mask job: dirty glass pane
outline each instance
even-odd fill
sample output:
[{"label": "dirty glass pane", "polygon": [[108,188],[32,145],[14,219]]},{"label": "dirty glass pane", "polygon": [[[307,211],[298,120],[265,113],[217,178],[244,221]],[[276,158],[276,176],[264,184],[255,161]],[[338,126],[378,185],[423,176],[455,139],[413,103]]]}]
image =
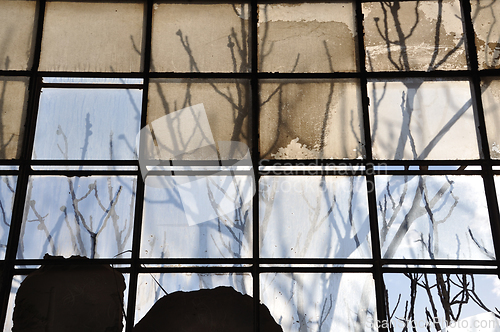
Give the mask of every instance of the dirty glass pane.
[{"label": "dirty glass pane", "polygon": [[263,176],[260,180],[259,194],[260,206],[260,239],[261,243],[260,256],[268,258],[371,258],[371,249],[367,201],[366,182],[364,177],[332,176]]},{"label": "dirty glass pane", "polygon": [[33,155],[33,159],[106,160],[119,160],[136,159],[135,142],[140,129],[142,90],[110,89],[54,89],[48,88],[42,90],[37,120]]},{"label": "dirty glass pane", "polygon": [[459,0],[444,0],[442,1],[395,1],[367,2],[362,5],[364,21],[366,56],[366,67],[368,71],[422,71],[445,70],[467,70],[467,64],[465,50],[465,35],[463,31],[460,5]]},{"label": "dirty glass pane", "polygon": [[261,84],[260,99],[261,106],[260,115],[260,142],[261,158],[274,159],[327,159],[331,158],[340,159],[344,158],[353,159],[364,157],[364,140],[362,126],[362,110],[358,82],[349,80],[291,81],[275,81],[267,80]]},{"label": "dirty glass pane", "polygon": [[0,77],[0,159],[11,159],[20,158],[22,146],[22,138],[23,138],[27,104],[27,90],[29,82],[28,78],[22,77]]},{"label": "dirty glass pane", "polygon": [[258,31],[259,53],[259,71],[270,72],[351,72],[357,70],[356,49],[356,35],[354,6],[353,2],[346,1],[333,3],[275,4],[266,4],[259,5],[259,26]]},{"label": "dirty glass pane", "polygon": [[64,2],[48,1],[46,7],[40,64],[40,70],[53,71],[111,72],[136,72],[141,70],[144,5],[140,3]]},{"label": "dirty glass pane", "polygon": [[[240,142],[243,150],[251,146],[250,129],[250,117],[249,82],[245,80],[177,80],[155,80],[150,83],[147,122],[154,128],[163,135],[156,144],[160,144],[168,138],[169,142],[168,148],[172,148],[172,155],[167,159],[202,160],[233,159],[232,155],[227,153],[220,142]],[[199,153],[193,153],[197,148]]]},{"label": "dirty glass pane", "polygon": [[468,81],[425,81],[421,79],[407,79],[399,81],[394,80],[382,81],[375,80],[368,83],[368,92],[370,100],[369,106],[373,152],[374,159],[393,159],[397,160],[408,159],[418,160],[431,159],[437,160],[452,159],[479,159],[478,143],[471,98],[470,85]]},{"label": "dirty glass pane", "polygon": [[5,176],[0,176],[0,260],[4,260],[5,256],[9,233],[11,223],[12,211],[17,180],[17,176],[7,176],[3,175]]},{"label": "dirty glass pane", "polygon": [[0,70],[23,70],[30,69],[32,60],[32,45],[34,29],[36,5],[36,1],[15,1],[5,0],[0,2]]},{"label": "dirty glass pane", "polygon": [[[132,236],[135,202],[136,178],[129,176],[101,176],[79,177],[49,176],[32,176],[29,182],[19,245],[17,255],[17,259],[40,259],[46,254],[63,256],[68,257],[72,255],[85,256],[91,258],[111,258],[127,250],[131,250],[132,244]],[[118,258],[130,258],[130,253],[123,253]]]},{"label": "dirty glass pane", "polygon": [[26,277],[25,275],[15,275],[13,278],[11,286],[11,290],[9,296],[7,312],[6,318],[4,326],[3,331],[12,331],[13,323],[13,313],[15,305],[15,299],[16,295],[21,283],[23,282]]},{"label": "dirty glass pane", "polygon": [[331,332],[336,331],[374,331],[370,327],[376,318],[374,281],[371,274],[361,273],[335,273],[295,273],[291,274],[268,273],[260,275],[261,293],[261,300],[270,310],[271,314],[286,332],[313,331]]},{"label": "dirty glass pane", "polygon": [[383,258],[432,259],[481,259],[486,260],[495,259],[494,249],[483,182],[481,176],[391,176],[381,175],[375,177],[381,250]]},{"label": "dirty glass pane", "polygon": [[144,212],[143,220],[148,220],[142,225],[141,258],[240,258],[252,256],[252,199],[254,191],[252,178],[244,176],[226,176],[222,175],[200,176],[147,176],[146,181]]},{"label": "dirty glass pane", "polygon": [[482,99],[485,119],[488,141],[490,149],[490,154],[492,159],[500,159],[500,80],[497,78],[484,78],[481,83],[482,95]]},{"label": "dirty glass pane", "polygon": [[478,59],[479,69],[487,69],[500,68],[500,23],[498,20],[498,16],[500,12],[500,2],[497,0],[471,0],[472,14],[471,12],[476,39],[476,46],[478,54]]},{"label": "dirty glass pane", "polygon": [[500,279],[495,275],[445,274],[431,274],[415,273],[401,274],[384,274],[384,281],[387,292],[386,302],[391,316],[384,322],[389,322],[392,326],[391,331],[412,331],[414,327],[418,331],[482,331],[489,332],[498,331],[500,320],[498,316],[498,312],[495,308],[500,302]]},{"label": "dirty glass pane", "polygon": [[155,4],[153,11],[152,50],[152,61],[151,70],[163,72],[248,72],[250,68],[249,61],[249,6],[245,4]]},{"label": "dirty glass pane", "polygon": [[155,303],[165,295],[165,291],[169,294],[179,291],[189,292],[204,289],[212,289],[221,286],[231,287],[240,293],[252,296],[253,290],[252,278],[250,274],[238,274],[234,273],[228,274],[214,274],[206,273],[202,274],[196,273],[150,273],[146,274],[138,274],[137,299],[135,317],[135,324],[144,317]]}]

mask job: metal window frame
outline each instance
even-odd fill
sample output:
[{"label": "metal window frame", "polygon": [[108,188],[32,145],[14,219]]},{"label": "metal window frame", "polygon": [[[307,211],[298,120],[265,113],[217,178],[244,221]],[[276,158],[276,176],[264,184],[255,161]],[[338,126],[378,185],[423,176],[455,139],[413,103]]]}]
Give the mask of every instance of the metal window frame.
[{"label": "metal window frame", "polygon": [[[20,260],[16,259],[29,177],[33,175],[56,175],[77,176],[100,175],[135,175],[137,179],[135,213],[132,240],[132,257],[125,259],[98,259],[86,261],[86,264],[120,264],[119,271],[130,275],[126,327],[127,332],[133,331],[138,275],[142,273],[163,272],[236,273],[250,273],[253,278],[254,318],[254,331],[259,331],[260,274],[272,272],[334,273],[371,273],[374,279],[378,318],[387,317],[383,274],[412,272],[431,273],[463,273],[500,275],[500,216],[494,180],[494,175],[500,175],[499,160],[492,160],[489,151],[481,92],[481,78],[500,77],[500,69],[479,70],[475,40],[469,0],[459,0],[464,24],[469,70],[420,72],[366,72],[362,4],[374,0],[354,0],[357,42],[358,71],[350,73],[339,72],[329,73],[274,73],[258,72],[258,5],[269,3],[291,3],[295,1],[260,1],[256,0],[238,1],[205,1],[177,0],[160,2],[185,3],[247,3],[250,9],[250,57],[251,71],[247,73],[175,73],[151,72],[151,43],[154,0],[136,0],[144,5],[144,50],[142,71],[131,73],[83,72],[46,72],[37,70],[40,58],[46,0],[37,0],[36,33],[32,69],[24,71],[0,71],[0,76],[11,77],[20,76],[29,77],[28,107],[21,159],[0,161],[0,165],[18,165],[19,171],[0,170],[0,175],[18,175],[7,249],[5,260],[0,261],[1,276],[0,293],[1,304],[0,325],[5,323],[13,276],[27,274],[35,269],[29,266],[42,264],[72,264],[66,261]],[[246,79],[250,86],[251,112],[251,152],[256,184],[265,173],[259,166],[314,164],[324,166],[363,166],[362,170],[353,171],[350,175],[366,176],[367,184],[374,183],[376,174],[382,174],[379,166],[399,166],[401,170],[385,170],[383,174],[402,175],[436,175],[441,174],[480,175],[483,179],[495,250],[496,260],[413,260],[383,259],[380,250],[380,241],[378,229],[376,192],[368,190],[368,202],[372,249],[372,259],[269,259],[259,257],[259,198],[256,194],[253,199],[253,257],[246,259],[144,259],[139,257],[144,201],[144,184],[137,161],[69,160],[31,160],[40,93],[43,87],[69,87],[70,84],[42,83],[42,77],[96,77],[143,78],[143,84],[113,86],[120,88],[130,87],[143,89],[141,128],[146,125],[148,96],[150,79],[158,78],[215,79]],[[479,126],[480,150],[483,158],[475,160],[377,160],[372,157],[367,84],[370,79],[410,78],[417,77],[426,79],[445,78],[467,78],[470,82],[474,110]],[[259,81],[266,79],[286,80],[303,79],[326,79],[350,78],[359,80],[361,95],[366,158],[359,160],[260,160],[259,142]],[[33,165],[137,166],[137,171],[102,171],[84,170],[76,171],[32,170]],[[409,168],[423,169],[431,165],[458,165],[457,169],[449,171],[415,170]],[[143,264],[180,264],[186,267],[145,268]],[[346,175],[337,171],[320,171],[319,175]],[[195,264],[229,264],[234,266],[186,266]],[[293,264],[302,266],[279,267],[278,264]],[[466,166],[479,166],[481,169],[467,170]],[[286,171],[273,171],[273,175],[286,174]],[[336,2],[325,0],[302,1],[303,2]],[[440,268],[417,267],[431,264]],[[379,331],[387,331],[384,327],[379,327]],[[78,84],[78,88],[90,85]],[[452,267],[459,264],[462,268]],[[355,266],[363,264],[370,266]]]}]

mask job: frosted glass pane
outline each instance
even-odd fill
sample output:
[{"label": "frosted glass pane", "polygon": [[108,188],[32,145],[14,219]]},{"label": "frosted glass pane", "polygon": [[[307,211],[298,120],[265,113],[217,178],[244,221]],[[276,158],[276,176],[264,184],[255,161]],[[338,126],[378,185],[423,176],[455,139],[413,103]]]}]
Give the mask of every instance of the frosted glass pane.
[{"label": "frosted glass pane", "polygon": [[259,26],[258,31],[259,53],[259,71],[270,72],[351,72],[357,70],[356,51],[356,36],[354,3],[348,1],[335,3],[275,4],[259,5]]},{"label": "frosted glass pane", "polygon": [[497,78],[486,78],[482,80],[482,98],[487,134],[490,150],[491,159],[500,159],[500,80]]},{"label": "frosted glass pane", "polygon": [[261,104],[260,117],[260,144],[261,158],[270,159],[323,159],[333,158],[340,159],[345,158],[352,159],[364,157],[364,139],[362,127],[362,112],[359,87],[356,82],[346,80],[334,81],[320,80],[322,81],[287,81],[277,82],[271,81],[261,84],[260,99]]},{"label": "frosted glass pane", "polygon": [[[252,296],[253,292],[252,278],[250,274],[211,274],[207,273],[203,274],[191,273],[154,273],[150,274],[138,274],[138,280],[137,297],[135,317],[135,324],[144,317],[153,305],[161,298],[166,295],[162,288],[169,294],[178,291],[195,291],[201,289],[212,289],[221,286],[226,286],[234,288],[238,292]],[[160,287],[157,282],[162,286]]]},{"label": "frosted glass pane", "polygon": [[32,47],[34,28],[36,5],[36,1],[20,1],[4,0],[0,2],[0,70],[23,70],[30,69],[32,62]]},{"label": "frosted glass pane", "polygon": [[244,4],[155,4],[153,12],[152,55],[152,71],[171,72],[246,72],[250,70],[249,59],[249,6]]},{"label": "frosted glass pane", "polygon": [[23,282],[26,277],[27,276],[21,275],[15,275],[12,282],[11,289],[9,296],[8,305],[5,323],[3,331],[12,331],[13,323],[13,313],[15,305],[15,297],[19,288],[21,283]]},{"label": "frosted glass pane", "polygon": [[480,69],[487,69],[500,68],[500,23],[498,20],[498,13],[500,13],[500,2],[496,0],[471,0],[472,14],[471,12],[476,39],[476,44],[479,68]]},{"label": "frosted glass pane", "polygon": [[382,257],[387,258],[432,259],[495,259],[493,244],[487,206],[482,177],[476,176],[376,176],[375,181],[377,200],[380,238]]},{"label": "frosted glass pane", "polygon": [[[143,219],[148,221],[142,224],[141,257],[146,258],[189,257],[196,258],[240,258],[252,256],[252,214],[251,205],[253,194],[252,187],[253,183],[251,177],[214,175],[205,177],[170,176],[160,177],[147,176],[146,181],[144,212]],[[161,180],[163,187],[157,185]]]},{"label": "frosted glass pane", "polygon": [[497,332],[500,328],[497,308],[500,301],[500,280],[497,275],[437,274],[407,273],[409,274],[384,274],[384,282],[388,292],[386,300],[388,311],[393,315],[386,320],[392,325],[391,331],[413,331],[412,322],[417,331],[447,331],[451,332],[472,331]]},{"label": "frosted glass pane", "polygon": [[0,77],[0,159],[11,159],[20,158],[23,138],[27,104],[27,91],[29,79],[22,77],[18,78],[12,78]]},{"label": "frosted glass pane", "polygon": [[286,332],[312,331],[316,332],[351,331],[373,331],[370,327],[372,322],[376,319],[374,282],[371,274],[362,273],[350,274],[335,274],[299,273],[289,274],[261,274],[261,300],[269,309],[271,314]]},{"label": "frosted glass pane", "polygon": [[260,256],[269,258],[371,258],[370,230],[368,217],[367,194],[365,177],[330,176],[265,176],[260,179],[259,199],[260,203],[260,239],[261,243]]},{"label": "frosted glass pane", "polygon": [[71,2],[64,2],[48,1],[46,7],[42,45],[42,49],[39,69],[49,71],[115,72],[136,72],[141,70],[143,25],[143,4],[127,3]]},{"label": "frosted glass pane", "polygon": [[8,241],[10,227],[11,223],[12,211],[17,180],[17,176],[0,176],[0,260],[6,259],[5,258],[6,249]]},{"label": "frosted glass pane", "polygon": [[[32,176],[29,182],[19,245],[17,255],[17,259],[40,259],[46,254],[63,256],[68,257],[72,255],[85,256],[91,258],[111,258],[132,248],[132,236],[135,202],[136,178],[126,176],[118,176],[106,177],[102,176],[80,177],[46,176]],[[125,258],[130,257],[130,253],[123,253],[118,258]]]},{"label": "frosted glass pane", "polygon": [[371,81],[368,85],[368,91],[370,102],[369,106],[373,152],[374,158],[379,159],[393,159],[397,160],[408,159],[418,160],[431,159],[437,160],[452,159],[479,159],[478,143],[471,98],[470,85],[468,81],[424,81],[420,79],[407,79],[400,81]]},{"label": "frosted glass pane", "polygon": [[41,94],[36,129],[33,155],[33,159],[106,160],[119,160],[136,159],[135,145],[136,137],[140,129],[142,90],[110,89],[43,89]]},{"label": "frosted glass pane", "polygon": [[171,133],[164,131],[166,135],[172,136],[174,132],[193,130],[193,134],[201,125],[201,121],[184,121],[179,117],[177,122],[164,122],[164,116],[188,107],[203,104],[203,112],[208,120],[208,124],[204,124],[205,128],[203,132],[207,135],[211,134],[213,138],[207,139],[208,145],[204,154],[192,154],[186,153],[192,150],[194,142],[190,141],[181,141],[176,137],[172,138],[177,151],[185,151],[186,155],[177,155],[176,159],[194,160],[203,159],[227,159],[229,155],[220,145],[216,147],[213,143],[219,144],[223,141],[227,142],[231,141],[240,142],[250,147],[251,143],[250,132],[250,121],[249,82],[245,80],[219,80],[210,82],[206,80],[156,80],[150,85],[147,121],[150,124],[157,119],[162,125],[175,126]]},{"label": "frosted glass pane", "polygon": [[363,3],[363,7],[366,55],[366,67],[368,71],[411,71],[456,70],[467,70],[465,47],[465,35],[463,31],[460,5],[459,0],[445,0],[443,1],[386,1]]}]

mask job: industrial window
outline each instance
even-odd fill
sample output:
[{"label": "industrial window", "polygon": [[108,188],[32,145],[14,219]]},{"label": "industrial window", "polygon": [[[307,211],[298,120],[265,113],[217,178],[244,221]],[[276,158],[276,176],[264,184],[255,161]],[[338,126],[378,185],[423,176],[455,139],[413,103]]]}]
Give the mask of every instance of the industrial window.
[{"label": "industrial window", "polygon": [[[500,328],[500,219],[497,189],[500,176],[500,0],[317,1],[303,2],[253,1],[0,1],[0,226],[1,309],[0,322],[10,332],[16,292],[25,276],[43,264],[77,265],[74,260],[43,260],[44,255],[89,257],[89,264],[109,264],[123,274],[127,286],[124,298],[124,332],[131,329],[165,293],[228,286],[253,297],[254,309],[263,302],[283,331],[435,331],[457,327]],[[259,310],[254,310],[254,331],[259,331]]]}]

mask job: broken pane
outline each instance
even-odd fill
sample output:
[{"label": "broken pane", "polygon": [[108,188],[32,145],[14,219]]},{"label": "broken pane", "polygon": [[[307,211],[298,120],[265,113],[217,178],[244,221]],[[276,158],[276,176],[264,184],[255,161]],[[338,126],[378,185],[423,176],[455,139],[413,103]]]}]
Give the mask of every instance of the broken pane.
[{"label": "broken pane", "polygon": [[47,253],[54,256],[66,256],[77,255],[92,258],[112,258],[119,254],[119,258],[130,258],[130,252],[122,253],[132,248],[132,236],[135,202],[136,178],[129,176],[101,176],[79,177],[49,176],[32,176],[29,181],[22,227],[17,255],[17,259],[40,259]]},{"label": "broken pane", "polygon": [[269,309],[272,315],[280,324],[284,331],[290,332],[309,331],[323,331],[328,332],[339,331],[371,331],[370,326],[376,319],[374,279],[371,274],[363,273],[295,273],[291,274],[271,273],[266,273],[260,275],[261,293],[261,300]]},{"label": "broken pane", "polygon": [[368,71],[422,71],[445,70],[467,70],[467,63],[465,49],[465,35],[463,31],[460,5],[459,0],[444,0],[442,1],[395,1],[367,2],[362,4],[364,19],[366,58],[366,67]]},{"label": "broken pane", "polygon": [[28,87],[29,82],[28,78],[22,77],[0,77],[0,124],[1,128],[0,137],[0,159],[17,159],[21,157],[21,152],[24,133],[25,120],[26,116]]},{"label": "broken pane", "polygon": [[36,1],[0,1],[0,70],[25,70],[30,69],[32,62],[32,50],[35,18],[35,14],[37,3]]},{"label": "broken pane", "polygon": [[246,72],[250,70],[249,59],[249,6],[245,4],[161,4],[154,4],[153,17],[152,46],[152,60],[151,71],[166,72]]},{"label": "broken pane", "polygon": [[356,49],[356,31],[354,2],[347,2],[323,3],[284,4],[259,4],[259,26],[258,30],[259,48],[259,71],[270,72],[352,72],[357,70]]},{"label": "broken pane", "polygon": [[[156,302],[166,295],[165,293],[170,294],[179,291],[189,292],[204,289],[213,289],[220,286],[233,287],[237,292],[251,296],[253,293],[252,275],[248,274],[239,274],[233,273],[229,274],[191,273],[149,273],[138,275],[137,296],[135,318],[135,323],[142,319]],[[191,313],[191,317],[195,318],[195,313]],[[193,305],[196,305],[194,301]]]},{"label": "broken pane", "polygon": [[491,159],[500,159],[500,80],[497,78],[484,78],[481,83],[482,93],[482,98],[487,134],[490,151]]},{"label": "broken pane", "polygon": [[50,71],[114,72],[136,72],[141,70],[144,5],[140,3],[71,2],[48,1],[46,6],[40,63],[39,70]]},{"label": "broken pane", "polygon": [[375,177],[381,250],[383,258],[429,259],[449,259],[464,260],[471,259],[494,260],[495,256],[483,181],[480,176],[380,176]]},{"label": "broken pane", "polygon": [[42,90],[38,112],[33,155],[33,159],[102,160],[126,160],[137,159],[135,148],[135,141],[140,129],[142,90],[110,89],[56,89],[48,88]]},{"label": "broken pane", "polygon": [[149,98],[147,122],[153,127],[158,125],[157,133],[161,134],[156,143],[160,147],[163,142],[168,142],[168,147],[164,151],[171,149],[171,155],[166,159],[203,160],[234,159],[232,155],[227,153],[221,145],[222,142],[240,142],[249,147],[251,146],[250,129],[250,121],[249,82],[245,80],[188,80],[175,79],[171,80],[152,80],[149,91]]},{"label": "broken pane", "polygon": [[260,97],[261,108],[260,113],[260,144],[261,158],[274,159],[355,159],[364,157],[364,139],[362,125],[362,110],[358,82],[349,80],[279,81],[266,80],[261,86]]},{"label": "broken pane", "polygon": [[470,83],[466,81],[426,81],[417,78],[413,79],[380,81],[374,80],[368,83],[368,92],[370,100],[370,115],[373,155],[377,159],[393,159],[397,160],[408,159],[418,160],[431,159],[437,160],[454,159],[479,159],[477,134],[472,105]]},{"label": "broken pane", "polygon": [[471,12],[476,39],[476,44],[479,68],[480,69],[489,69],[500,68],[500,23],[497,16],[500,11],[500,2],[496,0],[471,0],[472,14]]},{"label": "broken pane", "polygon": [[370,232],[369,227],[366,182],[364,177],[332,176],[265,176],[260,179],[259,195],[260,199],[260,236],[261,246],[260,253],[261,257],[274,258],[371,258]]},{"label": "broken pane", "polygon": [[253,178],[245,176],[226,176],[217,174],[209,176],[147,176],[146,181],[144,212],[143,219],[149,221],[142,224],[141,257],[146,258],[243,258],[252,256],[252,214]]},{"label": "broken pane", "polygon": [[392,331],[440,331],[483,331],[493,332],[499,329],[500,320],[496,308],[500,300],[500,281],[497,275],[439,274],[407,273],[408,274],[386,273],[383,278],[387,290],[386,297],[387,309],[391,315],[386,321],[393,327],[386,326]]},{"label": "broken pane", "polygon": [[0,241],[0,260],[5,259],[5,255],[8,241],[10,227],[11,223],[12,211],[17,180],[16,176],[5,176],[0,176]]}]

